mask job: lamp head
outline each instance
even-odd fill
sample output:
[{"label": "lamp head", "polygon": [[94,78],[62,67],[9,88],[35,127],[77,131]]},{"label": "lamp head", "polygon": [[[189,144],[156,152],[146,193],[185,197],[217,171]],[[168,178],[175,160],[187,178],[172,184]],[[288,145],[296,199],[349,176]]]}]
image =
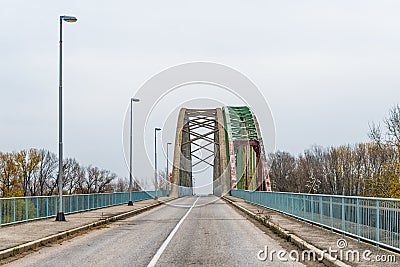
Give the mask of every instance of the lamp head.
[{"label": "lamp head", "polygon": [[70,23],[73,23],[77,21],[77,18],[73,16],[69,16],[63,15],[65,16],[60,16],[60,20],[63,20]]},{"label": "lamp head", "polygon": [[140,102],[140,99],[136,98],[131,98],[131,101],[134,102]]},{"label": "lamp head", "polygon": [[161,128],[155,128],[155,131],[161,131]]}]

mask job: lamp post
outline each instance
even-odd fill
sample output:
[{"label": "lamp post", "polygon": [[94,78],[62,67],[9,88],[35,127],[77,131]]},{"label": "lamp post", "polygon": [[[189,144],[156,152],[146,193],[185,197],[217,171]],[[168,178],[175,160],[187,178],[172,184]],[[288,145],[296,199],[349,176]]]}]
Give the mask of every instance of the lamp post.
[{"label": "lamp post", "polygon": [[65,216],[63,211],[62,194],[62,187],[63,165],[63,153],[62,130],[62,22],[65,21],[71,23],[76,22],[78,18],[71,16],[60,16],[59,23],[60,23],[59,52],[59,167],[58,178],[59,200],[59,207],[58,212],[56,217],[56,221],[65,221]]},{"label": "lamp post", "polygon": [[166,179],[169,183],[169,152],[168,148],[169,148],[168,146],[173,144],[171,142],[167,142],[166,155]]},{"label": "lamp post", "polygon": [[132,152],[133,154],[132,147],[132,131],[133,123],[132,125],[133,115],[132,110],[133,102],[139,102],[140,100],[136,98],[131,98],[130,103],[130,167],[129,174],[130,172],[129,193],[129,199],[128,206],[133,206],[132,195],[133,184],[132,169]]},{"label": "lamp post", "polygon": [[154,175],[155,183],[155,195],[154,199],[157,199],[157,194],[158,182],[157,175],[158,177],[157,164],[157,131],[161,131],[161,128],[155,128],[154,131],[154,142],[155,148],[154,146],[155,158],[155,171]]}]

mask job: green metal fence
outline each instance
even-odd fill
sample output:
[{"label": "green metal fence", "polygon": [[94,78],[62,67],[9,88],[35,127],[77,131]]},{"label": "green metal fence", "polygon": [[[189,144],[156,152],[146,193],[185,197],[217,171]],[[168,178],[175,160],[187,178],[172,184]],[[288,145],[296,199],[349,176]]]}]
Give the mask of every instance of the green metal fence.
[{"label": "green metal fence", "polygon": [[236,190],[231,190],[231,195],[237,197],[244,199],[249,202],[292,216],[305,221],[310,222],[353,237],[376,244],[378,248],[383,246],[394,250],[400,252],[400,238],[399,234],[400,226],[400,200],[396,199],[375,198],[332,195],[308,194],[291,193]]},{"label": "green metal fence", "polygon": [[[26,221],[36,220],[46,218],[55,217],[58,210],[58,196],[34,196],[30,197],[0,198],[0,226],[8,225]],[[63,197],[63,209],[65,214],[68,214],[96,209],[101,208],[128,203],[129,199],[129,193],[125,192],[119,192],[115,193],[105,193],[87,194],[65,195]],[[140,191],[138,192],[132,192],[132,201],[138,201],[153,198],[155,194],[155,191]],[[157,196],[168,196],[170,191],[157,191]]]},{"label": "green metal fence", "polygon": [[178,189],[178,196],[180,197],[185,196],[189,196],[193,195],[193,189],[190,187],[179,186]]}]

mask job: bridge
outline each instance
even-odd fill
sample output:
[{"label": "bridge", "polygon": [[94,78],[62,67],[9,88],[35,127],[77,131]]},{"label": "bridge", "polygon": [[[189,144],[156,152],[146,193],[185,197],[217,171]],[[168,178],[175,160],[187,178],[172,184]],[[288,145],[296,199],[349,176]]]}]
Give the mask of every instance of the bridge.
[{"label": "bridge", "polygon": [[[63,196],[64,210],[67,216],[67,222],[54,222],[59,202],[57,196],[9,198],[0,198],[0,264],[6,263],[10,266],[52,266],[56,265],[97,266],[163,266],[167,265],[270,266],[376,266],[376,261],[369,259],[355,260],[327,254],[328,249],[347,251],[372,251],[376,259],[380,256],[392,260],[382,266],[396,266],[400,249],[400,200],[388,199],[279,192],[271,192],[271,183],[268,173],[264,144],[256,115],[249,107],[225,106],[213,109],[181,109],[177,118],[172,175],[169,191],[132,192],[133,206],[126,205],[130,198],[129,193],[123,192],[102,194],[70,195]],[[213,167],[213,196],[193,196],[193,174],[201,164]],[[49,243],[53,244],[61,241],[63,246],[46,247],[20,258],[19,253],[31,250]],[[315,257],[288,259],[289,251],[312,253]],[[71,239],[67,238],[96,227],[99,229]],[[277,258],[278,251],[286,251],[286,257]],[[117,221],[104,228],[98,226]],[[377,250],[382,247],[391,251]]]},{"label": "bridge", "polygon": [[210,165],[213,169],[213,194],[220,196],[228,194],[230,190],[242,189],[256,191],[271,191],[271,185],[268,173],[261,131],[255,115],[248,106],[238,107],[226,106],[221,108],[211,109],[190,109],[182,108],[179,113],[176,130],[172,178],[172,196],[178,196],[178,186],[193,188],[192,172],[195,167],[202,163]]}]

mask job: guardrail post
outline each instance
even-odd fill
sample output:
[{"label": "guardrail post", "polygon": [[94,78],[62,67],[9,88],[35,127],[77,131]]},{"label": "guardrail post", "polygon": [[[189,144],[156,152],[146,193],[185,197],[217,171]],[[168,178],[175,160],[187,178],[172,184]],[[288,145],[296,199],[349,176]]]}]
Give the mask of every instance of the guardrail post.
[{"label": "guardrail post", "polygon": [[289,194],[291,195],[291,202],[292,208],[291,206],[292,214],[294,214],[294,195],[293,194]]},{"label": "guardrail post", "polygon": [[288,195],[285,196],[286,204],[286,212],[289,213],[289,201],[290,199]]},{"label": "guardrail post", "polygon": [[30,220],[29,219],[29,215],[28,204],[28,198],[25,198],[25,209],[26,209],[25,213],[26,221]]},{"label": "guardrail post", "polygon": [[376,200],[376,249],[379,250],[380,234],[380,209],[379,200]]},{"label": "guardrail post", "polygon": [[342,199],[341,203],[342,223],[342,237],[344,237],[345,227],[345,206],[344,197],[341,197],[341,201]]},{"label": "guardrail post", "polygon": [[[396,202],[394,203],[395,209],[394,215],[395,221],[394,219],[395,223],[395,232],[399,232],[399,212],[397,207],[398,207],[397,203]],[[395,244],[398,248],[399,246],[399,240],[397,237]]]},{"label": "guardrail post", "polygon": [[329,198],[329,202],[330,208],[329,206],[330,214],[330,220],[331,228],[331,232],[333,232],[333,203],[332,196],[330,196]]},{"label": "guardrail post", "polygon": [[357,216],[356,214],[357,218],[357,240],[359,244],[360,242],[361,231],[360,216],[360,203],[359,198],[357,198],[356,206],[357,212],[356,210]]},{"label": "guardrail post", "polygon": [[39,218],[39,199],[40,198],[36,197],[36,217]]},{"label": "guardrail post", "polygon": [[311,221],[314,222],[314,196],[311,195],[310,197],[311,201],[310,200],[311,208]]},{"label": "guardrail post", "polygon": [[16,220],[16,200],[14,197],[13,202],[13,221],[15,224]]},{"label": "guardrail post", "polygon": [[323,201],[322,196],[319,196],[319,201],[320,217],[320,223],[322,226],[324,222],[323,219]]},{"label": "guardrail post", "polygon": [[49,217],[49,197],[46,197],[46,217]]}]

